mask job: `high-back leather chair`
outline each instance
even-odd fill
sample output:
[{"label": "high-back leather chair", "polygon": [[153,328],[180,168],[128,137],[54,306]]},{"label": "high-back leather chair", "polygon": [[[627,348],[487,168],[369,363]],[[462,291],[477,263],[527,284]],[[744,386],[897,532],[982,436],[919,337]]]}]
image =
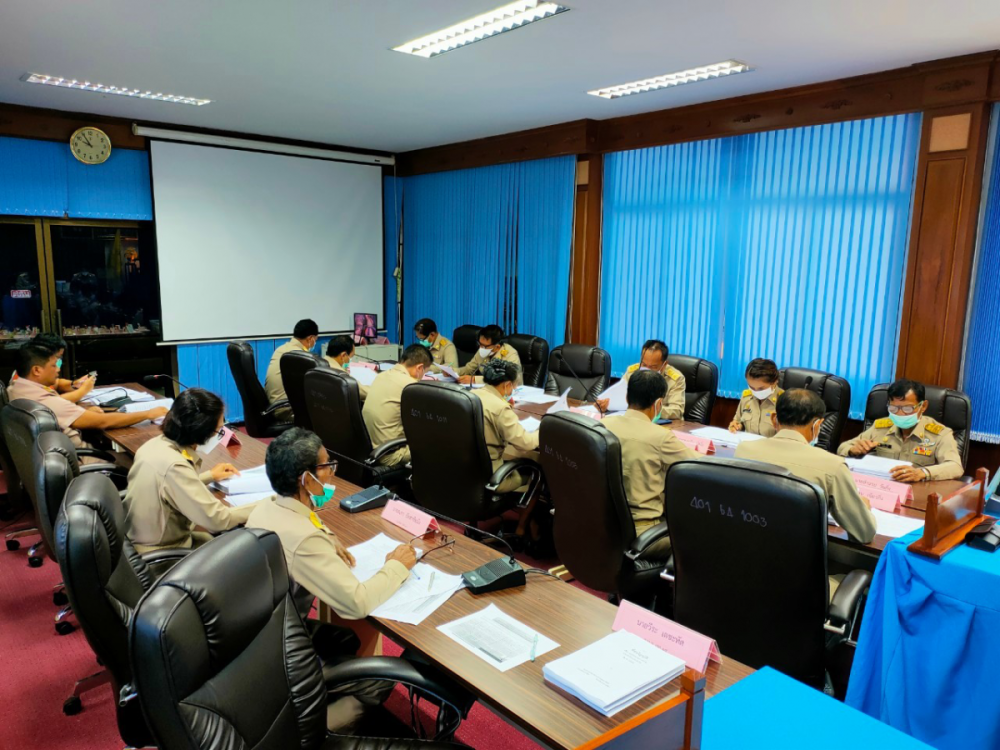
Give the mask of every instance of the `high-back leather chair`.
[{"label": "high-back leather chair", "polygon": [[311,430],[312,424],[306,404],[305,395],[304,377],[307,372],[320,367],[329,367],[328,363],[321,357],[311,352],[301,351],[291,351],[282,355],[279,362],[281,376],[287,399],[293,413],[293,422],[296,426]]},{"label": "high-back leather chair", "polygon": [[595,346],[579,344],[564,344],[554,348],[549,359],[548,373],[545,391],[551,394],[560,394],[569,388],[569,397],[583,401],[595,401],[608,386],[611,374],[611,358],[608,352]]},{"label": "high-back leather chair", "polygon": [[[926,414],[952,430],[961,455],[963,466],[967,463],[969,449],[972,407],[970,397],[962,391],[937,386],[925,385],[925,397],[928,402]],[[868,429],[876,419],[888,417],[888,393],[889,384],[880,384],[873,387],[868,396],[865,411],[864,429]]]},{"label": "high-back leather chair", "polygon": [[506,337],[506,343],[513,347],[518,354],[522,365],[523,385],[539,388],[544,388],[547,382],[549,351],[549,343],[543,338],[527,334],[512,334]]},{"label": "high-back leather chair", "polygon": [[871,575],[856,570],[847,576],[831,605],[828,596],[827,557],[827,507],[825,491],[778,467],[754,461],[722,459],[710,461],[681,461],[667,469],[666,501],[675,575],[673,619],[716,640],[722,652],[756,669],[767,665],[818,688],[824,686],[827,636],[823,626],[826,621],[843,628],[845,641],[856,618],[859,599]]},{"label": "high-back leather chair", "polygon": [[[24,508],[26,502],[30,505],[30,500],[25,501],[22,482],[7,445],[2,429],[0,429],[0,468],[3,472],[7,493],[7,506],[12,514],[17,514]],[[19,549],[20,545],[19,539],[23,537],[41,535],[34,522],[23,522],[14,524],[8,524],[4,527],[6,550],[13,551]],[[0,381],[0,411],[9,403],[10,399],[5,385]],[[41,563],[32,562],[41,558],[33,555],[29,557],[29,564],[36,565]]]},{"label": "high-back leather chair", "polygon": [[685,403],[684,420],[709,425],[718,387],[718,368],[714,363],[706,359],[680,354],[670,354],[668,362],[685,377]]},{"label": "high-back leather chair", "polygon": [[538,464],[525,458],[506,462],[494,472],[486,444],[481,400],[466,389],[453,384],[423,381],[406,386],[402,391],[401,412],[404,431],[411,455],[411,486],[417,502],[432,511],[467,522],[474,522],[498,516],[516,502],[516,497],[495,495],[495,489],[515,469],[530,474],[532,483],[524,497],[529,497],[541,475]]},{"label": "high-back leather chair", "polygon": [[289,406],[288,400],[284,400],[271,405],[264,389],[257,376],[254,352],[250,345],[243,341],[232,341],[227,347],[227,357],[231,371],[243,404],[244,419],[247,432],[250,436],[258,438],[275,437],[293,425],[291,422],[278,422],[273,415],[275,411]]},{"label": "high-back leather chair", "polygon": [[364,679],[395,680],[435,696],[436,683],[419,666],[400,659],[381,657],[355,659],[324,672],[321,668],[306,628],[292,601],[282,548],[275,533],[259,529],[237,529],[200,548],[166,574],[140,603],[132,619],[130,647],[135,689],[160,750],[212,750],[226,748],[337,750],[455,747],[447,743],[398,740],[368,741],[329,734],[326,727],[327,693],[336,686]]},{"label": "high-back leather chair", "polygon": [[659,575],[664,567],[664,560],[644,560],[639,558],[647,547],[666,536],[666,524],[660,524],[637,536],[622,478],[621,448],[618,438],[598,421],[586,416],[567,411],[542,417],[540,432],[540,458],[554,510],[553,533],[558,557],[575,578],[588,587],[650,606],[658,591],[666,589],[660,583]]},{"label": "high-back leather chair", "polygon": [[825,418],[818,438],[817,447],[833,452],[839,447],[843,430],[848,418],[851,399],[851,388],[847,379],[825,372],[811,369],[790,367],[779,370],[779,387],[785,390],[796,388],[803,388],[813,391],[822,398],[826,406]]},{"label": "high-back leather chair", "polygon": [[479,347],[478,336],[479,326],[468,324],[457,326],[453,333],[452,341],[456,347],[459,366],[463,366],[469,362],[475,355]]}]

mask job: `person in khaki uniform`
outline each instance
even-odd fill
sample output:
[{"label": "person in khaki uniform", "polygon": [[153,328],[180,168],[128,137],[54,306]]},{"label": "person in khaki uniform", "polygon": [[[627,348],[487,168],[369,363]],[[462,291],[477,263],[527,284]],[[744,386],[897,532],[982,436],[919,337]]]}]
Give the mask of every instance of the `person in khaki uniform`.
[{"label": "person in khaki uniform", "polygon": [[743,391],[735,414],[729,426],[729,432],[743,431],[771,438],[776,432],[772,420],[778,398],[784,391],[777,387],[779,377],[778,368],[772,360],[757,358],[750,362],[745,371],[745,378],[749,388]]},{"label": "person in khaki uniform", "polygon": [[467,364],[456,371],[459,376],[459,383],[463,384],[480,383],[484,382],[481,373],[483,364],[494,359],[499,359],[512,363],[518,367],[518,373],[515,388],[523,384],[522,368],[518,354],[514,348],[502,342],[505,335],[501,327],[494,324],[481,328],[478,335],[480,347],[475,355]]},{"label": "person in khaki uniform", "polygon": [[[331,367],[344,373],[351,377],[348,365],[355,352],[355,345],[350,335],[339,335],[332,338],[327,345],[326,354],[324,358]],[[366,400],[368,392],[368,386],[358,383],[359,396],[362,403]]]},{"label": "person in khaki uniform", "polygon": [[[84,400],[96,384],[96,376],[86,375],[73,381],[59,377],[51,388],[63,398],[77,404]],[[57,355],[57,365],[60,369],[67,345],[66,340],[54,333],[43,332],[37,334],[32,338],[30,343],[49,348],[51,354]],[[15,368],[12,374],[7,387],[9,388],[15,383],[19,376]]]},{"label": "person in khaki uniform", "polygon": [[[317,342],[319,332],[317,323],[310,319],[303,319],[296,323],[290,340],[275,350],[269,362],[265,379],[265,389],[270,405],[287,399],[280,371],[280,359],[286,353],[293,351],[311,351]],[[292,419],[292,413],[290,408],[283,408],[274,412],[277,421],[288,421]]]},{"label": "person in khaki uniform", "polygon": [[456,371],[459,369],[457,350],[453,342],[439,334],[435,321],[429,318],[424,318],[417,321],[413,329],[418,343],[429,349],[433,363],[430,371],[437,373],[441,372],[440,365],[445,365]]},{"label": "person in khaki uniform", "polygon": [[[642,370],[633,374],[628,383],[626,397],[628,408],[626,412],[606,418],[602,423],[620,442],[623,480],[637,536],[651,527],[664,521],[665,507],[665,478],[669,466],[677,461],[698,459],[699,455],[683,444],[669,429],[653,424],[653,420],[661,412],[668,389],[665,377],[657,370]],[[665,537],[646,549],[643,559],[665,560],[670,554],[670,539]]]},{"label": "person in khaki uniform", "polygon": [[[202,473],[202,457],[211,453],[221,439],[223,420],[223,402],[217,395],[200,388],[184,390],[175,401],[163,424],[163,435],[149,440],[137,451],[128,479],[128,490],[124,501],[126,535],[139,553],[166,548],[193,548],[210,541],[213,534],[244,524],[254,505],[232,508],[217,499],[207,487],[208,483],[239,475],[231,463],[221,463]],[[195,526],[201,526],[206,531],[194,531]]]},{"label": "person in khaki uniform", "polygon": [[[394,594],[405,581],[417,561],[414,547],[402,543],[386,557],[384,566],[368,580],[361,583],[352,571],[355,560],[336,535],[315,513],[332,499],[335,461],[331,461],[318,435],[302,428],[291,428],[268,445],[265,462],[267,475],[277,495],[257,504],[247,521],[247,527],[269,530],[277,535],[281,544],[290,578],[307,593],[307,601],[297,602],[301,613],[307,614],[315,597],[327,604],[338,617],[347,620],[362,620]],[[390,682],[362,681],[340,690],[338,699],[328,703],[327,724],[330,731],[343,730],[361,717],[366,706],[379,705],[395,687]],[[340,638],[335,627],[329,635],[317,629],[318,636],[332,635],[335,647],[343,652],[328,656],[342,658],[356,653],[357,640]],[[329,644],[317,644],[321,653]]]},{"label": "person in khaki uniform", "polygon": [[[400,362],[389,370],[380,373],[369,388],[362,413],[373,446],[377,447],[388,441],[404,437],[400,408],[402,391],[407,386],[422,379],[431,367],[431,356],[427,349],[419,344],[410,344],[403,352]],[[410,460],[409,447],[404,447],[380,459],[381,465],[397,466]]]},{"label": "person in khaki uniform", "polygon": [[[627,384],[633,374],[640,371],[651,370],[661,373],[666,378],[667,390],[666,397],[659,418],[666,420],[679,420],[684,418],[685,402],[686,379],[679,371],[668,364],[667,360],[669,352],[667,345],[663,342],[658,340],[649,340],[643,346],[641,351],[640,362],[632,365],[625,372],[623,379]],[[608,404],[608,399],[597,399],[596,404],[601,411],[606,411]]]},{"label": "person in khaki uniform", "polygon": [[871,452],[880,457],[912,462],[913,466],[896,468],[891,472],[894,480],[905,482],[954,479],[962,476],[964,472],[961,456],[952,430],[925,414],[928,405],[923,384],[901,378],[888,388],[888,417],[875,420],[871,427],[855,438],[841,444],[837,451],[838,455],[859,458]]},{"label": "person in khaki uniform", "polygon": [[[508,459],[516,457],[538,458],[539,432],[527,432],[522,426],[510,403],[520,369],[511,362],[499,359],[494,359],[484,363],[482,370],[485,386],[471,392],[482,401],[483,421],[486,444],[494,472]],[[497,493],[520,492],[526,491],[527,483],[516,470],[506,477],[498,487]]]}]

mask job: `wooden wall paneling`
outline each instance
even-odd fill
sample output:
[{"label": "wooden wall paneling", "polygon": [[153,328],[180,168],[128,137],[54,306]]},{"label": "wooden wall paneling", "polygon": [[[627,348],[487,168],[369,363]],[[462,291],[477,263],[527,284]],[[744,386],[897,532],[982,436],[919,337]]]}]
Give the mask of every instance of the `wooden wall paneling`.
[{"label": "wooden wall paneling", "polygon": [[0,105],[0,136],[4,136],[68,142],[72,133],[79,128],[88,125],[99,127],[108,134],[113,147],[143,150],[147,148],[146,138],[133,135],[131,128],[132,121],[116,118],[11,105]]},{"label": "wooden wall paneling", "polygon": [[586,172],[587,184],[578,184],[576,196],[570,298],[569,333],[568,341],[575,343],[598,344],[598,334],[601,269],[601,239],[603,172],[603,157],[597,153],[582,157],[578,162],[578,173]]}]

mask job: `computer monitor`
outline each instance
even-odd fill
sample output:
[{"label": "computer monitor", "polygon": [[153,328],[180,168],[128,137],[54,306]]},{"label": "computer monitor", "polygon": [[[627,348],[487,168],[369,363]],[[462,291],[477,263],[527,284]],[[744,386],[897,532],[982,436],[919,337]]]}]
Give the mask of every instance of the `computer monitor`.
[{"label": "computer monitor", "polygon": [[377,315],[368,313],[353,313],[354,323],[354,340],[356,344],[366,343],[377,337]]}]

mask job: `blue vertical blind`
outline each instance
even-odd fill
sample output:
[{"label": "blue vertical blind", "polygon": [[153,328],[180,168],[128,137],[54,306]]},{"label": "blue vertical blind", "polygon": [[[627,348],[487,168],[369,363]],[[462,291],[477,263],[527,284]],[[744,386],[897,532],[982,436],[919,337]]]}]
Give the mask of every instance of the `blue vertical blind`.
[{"label": "blue vertical blind", "polygon": [[1000,443],[1000,348],[1000,245],[1000,103],[993,106],[988,160],[984,188],[984,202],[979,233],[974,294],[969,320],[965,354],[963,389],[971,398],[974,405],[971,435],[973,439],[993,443]]},{"label": "blue vertical blind", "polygon": [[554,344],[564,341],[567,314],[575,184],[575,160],[572,156],[403,178],[404,295],[402,343],[412,341],[412,325],[422,317],[432,317],[447,337],[457,325],[498,323],[507,331],[539,335]]},{"label": "blue vertical blind", "polygon": [[812,367],[840,375],[852,382],[852,416],[860,416],[870,387],[893,377],[920,122],[920,115],[904,115],[761,133],[608,155],[605,165],[604,245],[600,341],[611,353],[616,375],[635,359],[645,338],[664,338],[673,351],[708,358],[720,364],[720,395],[736,398],[745,386],[743,371],[750,358],[767,357],[784,366]]},{"label": "blue vertical blind", "polygon": [[387,338],[394,343],[399,341],[398,319],[399,315],[397,285],[394,273],[399,264],[398,253],[402,206],[402,185],[400,179],[388,176],[384,181],[383,209],[384,213],[384,274],[385,320],[380,322],[386,333]]}]

